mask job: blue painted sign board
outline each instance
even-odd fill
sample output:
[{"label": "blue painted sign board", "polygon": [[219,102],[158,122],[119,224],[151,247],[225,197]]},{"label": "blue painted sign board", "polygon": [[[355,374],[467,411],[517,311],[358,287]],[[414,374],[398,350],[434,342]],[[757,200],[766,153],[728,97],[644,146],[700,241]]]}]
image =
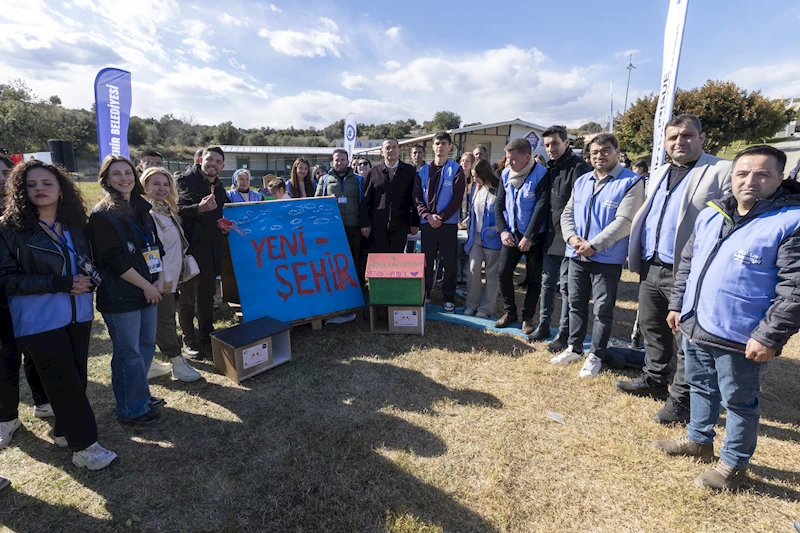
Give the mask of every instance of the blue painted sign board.
[{"label": "blue painted sign board", "polygon": [[234,224],[228,239],[243,315],[244,322],[267,316],[288,323],[306,321],[310,319],[363,307],[364,301],[336,199],[327,197],[225,205],[223,215]]}]

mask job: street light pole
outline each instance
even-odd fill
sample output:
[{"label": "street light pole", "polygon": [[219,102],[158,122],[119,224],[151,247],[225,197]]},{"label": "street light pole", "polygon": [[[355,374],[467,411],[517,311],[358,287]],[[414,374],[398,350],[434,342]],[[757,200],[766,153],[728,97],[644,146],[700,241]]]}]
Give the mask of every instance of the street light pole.
[{"label": "street light pole", "polygon": [[630,85],[631,71],[636,68],[632,63],[632,53],[629,60],[629,64],[626,68],[628,71],[628,77],[626,90],[625,101],[623,109],[623,115],[627,109],[627,104],[629,88]]}]

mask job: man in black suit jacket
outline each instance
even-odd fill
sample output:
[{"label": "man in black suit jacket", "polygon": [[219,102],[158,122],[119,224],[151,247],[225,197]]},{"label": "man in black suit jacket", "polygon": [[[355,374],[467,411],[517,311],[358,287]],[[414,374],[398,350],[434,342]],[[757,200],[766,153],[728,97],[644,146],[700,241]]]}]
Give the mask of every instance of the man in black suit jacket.
[{"label": "man in black suit jacket", "polygon": [[381,152],[384,158],[384,162],[372,168],[367,176],[360,215],[362,235],[371,239],[370,253],[403,253],[408,233],[415,234],[419,231],[419,217],[413,201],[413,187],[417,173],[414,166],[399,161],[400,148],[396,138],[387,138],[382,141]]}]

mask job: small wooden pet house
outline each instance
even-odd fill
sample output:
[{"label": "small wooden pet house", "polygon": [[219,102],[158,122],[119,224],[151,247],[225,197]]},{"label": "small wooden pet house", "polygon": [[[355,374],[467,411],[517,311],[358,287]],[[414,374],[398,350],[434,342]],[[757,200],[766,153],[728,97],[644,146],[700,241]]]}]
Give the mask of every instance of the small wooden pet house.
[{"label": "small wooden pet house", "polygon": [[214,364],[219,372],[238,384],[243,380],[289,361],[291,357],[290,331],[291,325],[268,317],[264,317],[211,333]]},{"label": "small wooden pet house", "polygon": [[406,254],[369,254],[366,273],[369,289],[370,317],[371,331],[375,333],[391,333],[424,335],[425,312],[424,299],[425,295],[424,276],[425,259],[423,254],[414,253]]},{"label": "small wooden pet house", "polygon": [[369,254],[365,276],[369,281],[369,299],[371,305],[414,306],[424,306],[424,293],[425,289],[424,278],[425,259],[424,254],[419,253],[401,254]]}]

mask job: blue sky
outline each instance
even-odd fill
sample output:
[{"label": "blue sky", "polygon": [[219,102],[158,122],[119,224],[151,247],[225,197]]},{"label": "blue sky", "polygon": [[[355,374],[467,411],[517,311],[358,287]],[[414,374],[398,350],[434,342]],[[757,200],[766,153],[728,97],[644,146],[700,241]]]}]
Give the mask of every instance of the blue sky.
[{"label": "blue sky", "polygon": [[[608,120],[609,84],[613,78],[616,110],[623,108],[629,52],[634,64],[629,101],[654,91],[659,81],[667,0],[584,2],[490,1],[449,3],[424,1],[391,2],[247,0],[208,1],[144,0],[5,0],[0,15],[0,83],[20,77],[43,98],[57,93],[67,107],[89,107],[93,100],[93,78],[102,67],[115,66],[133,72],[133,114],[158,117],[166,113],[208,124],[230,120],[240,127],[323,127],[353,111],[360,122],[377,123],[409,118],[428,120],[438,110],[457,111],[465,122],[494,122],[518,117],[541,124],[560,123],[575,126],[590,120],[601,122]],[[690,0],[678,86],[688,89],[702,84],[709,79],[727,79],[774,97],[800,97],[800,1]]]}]

